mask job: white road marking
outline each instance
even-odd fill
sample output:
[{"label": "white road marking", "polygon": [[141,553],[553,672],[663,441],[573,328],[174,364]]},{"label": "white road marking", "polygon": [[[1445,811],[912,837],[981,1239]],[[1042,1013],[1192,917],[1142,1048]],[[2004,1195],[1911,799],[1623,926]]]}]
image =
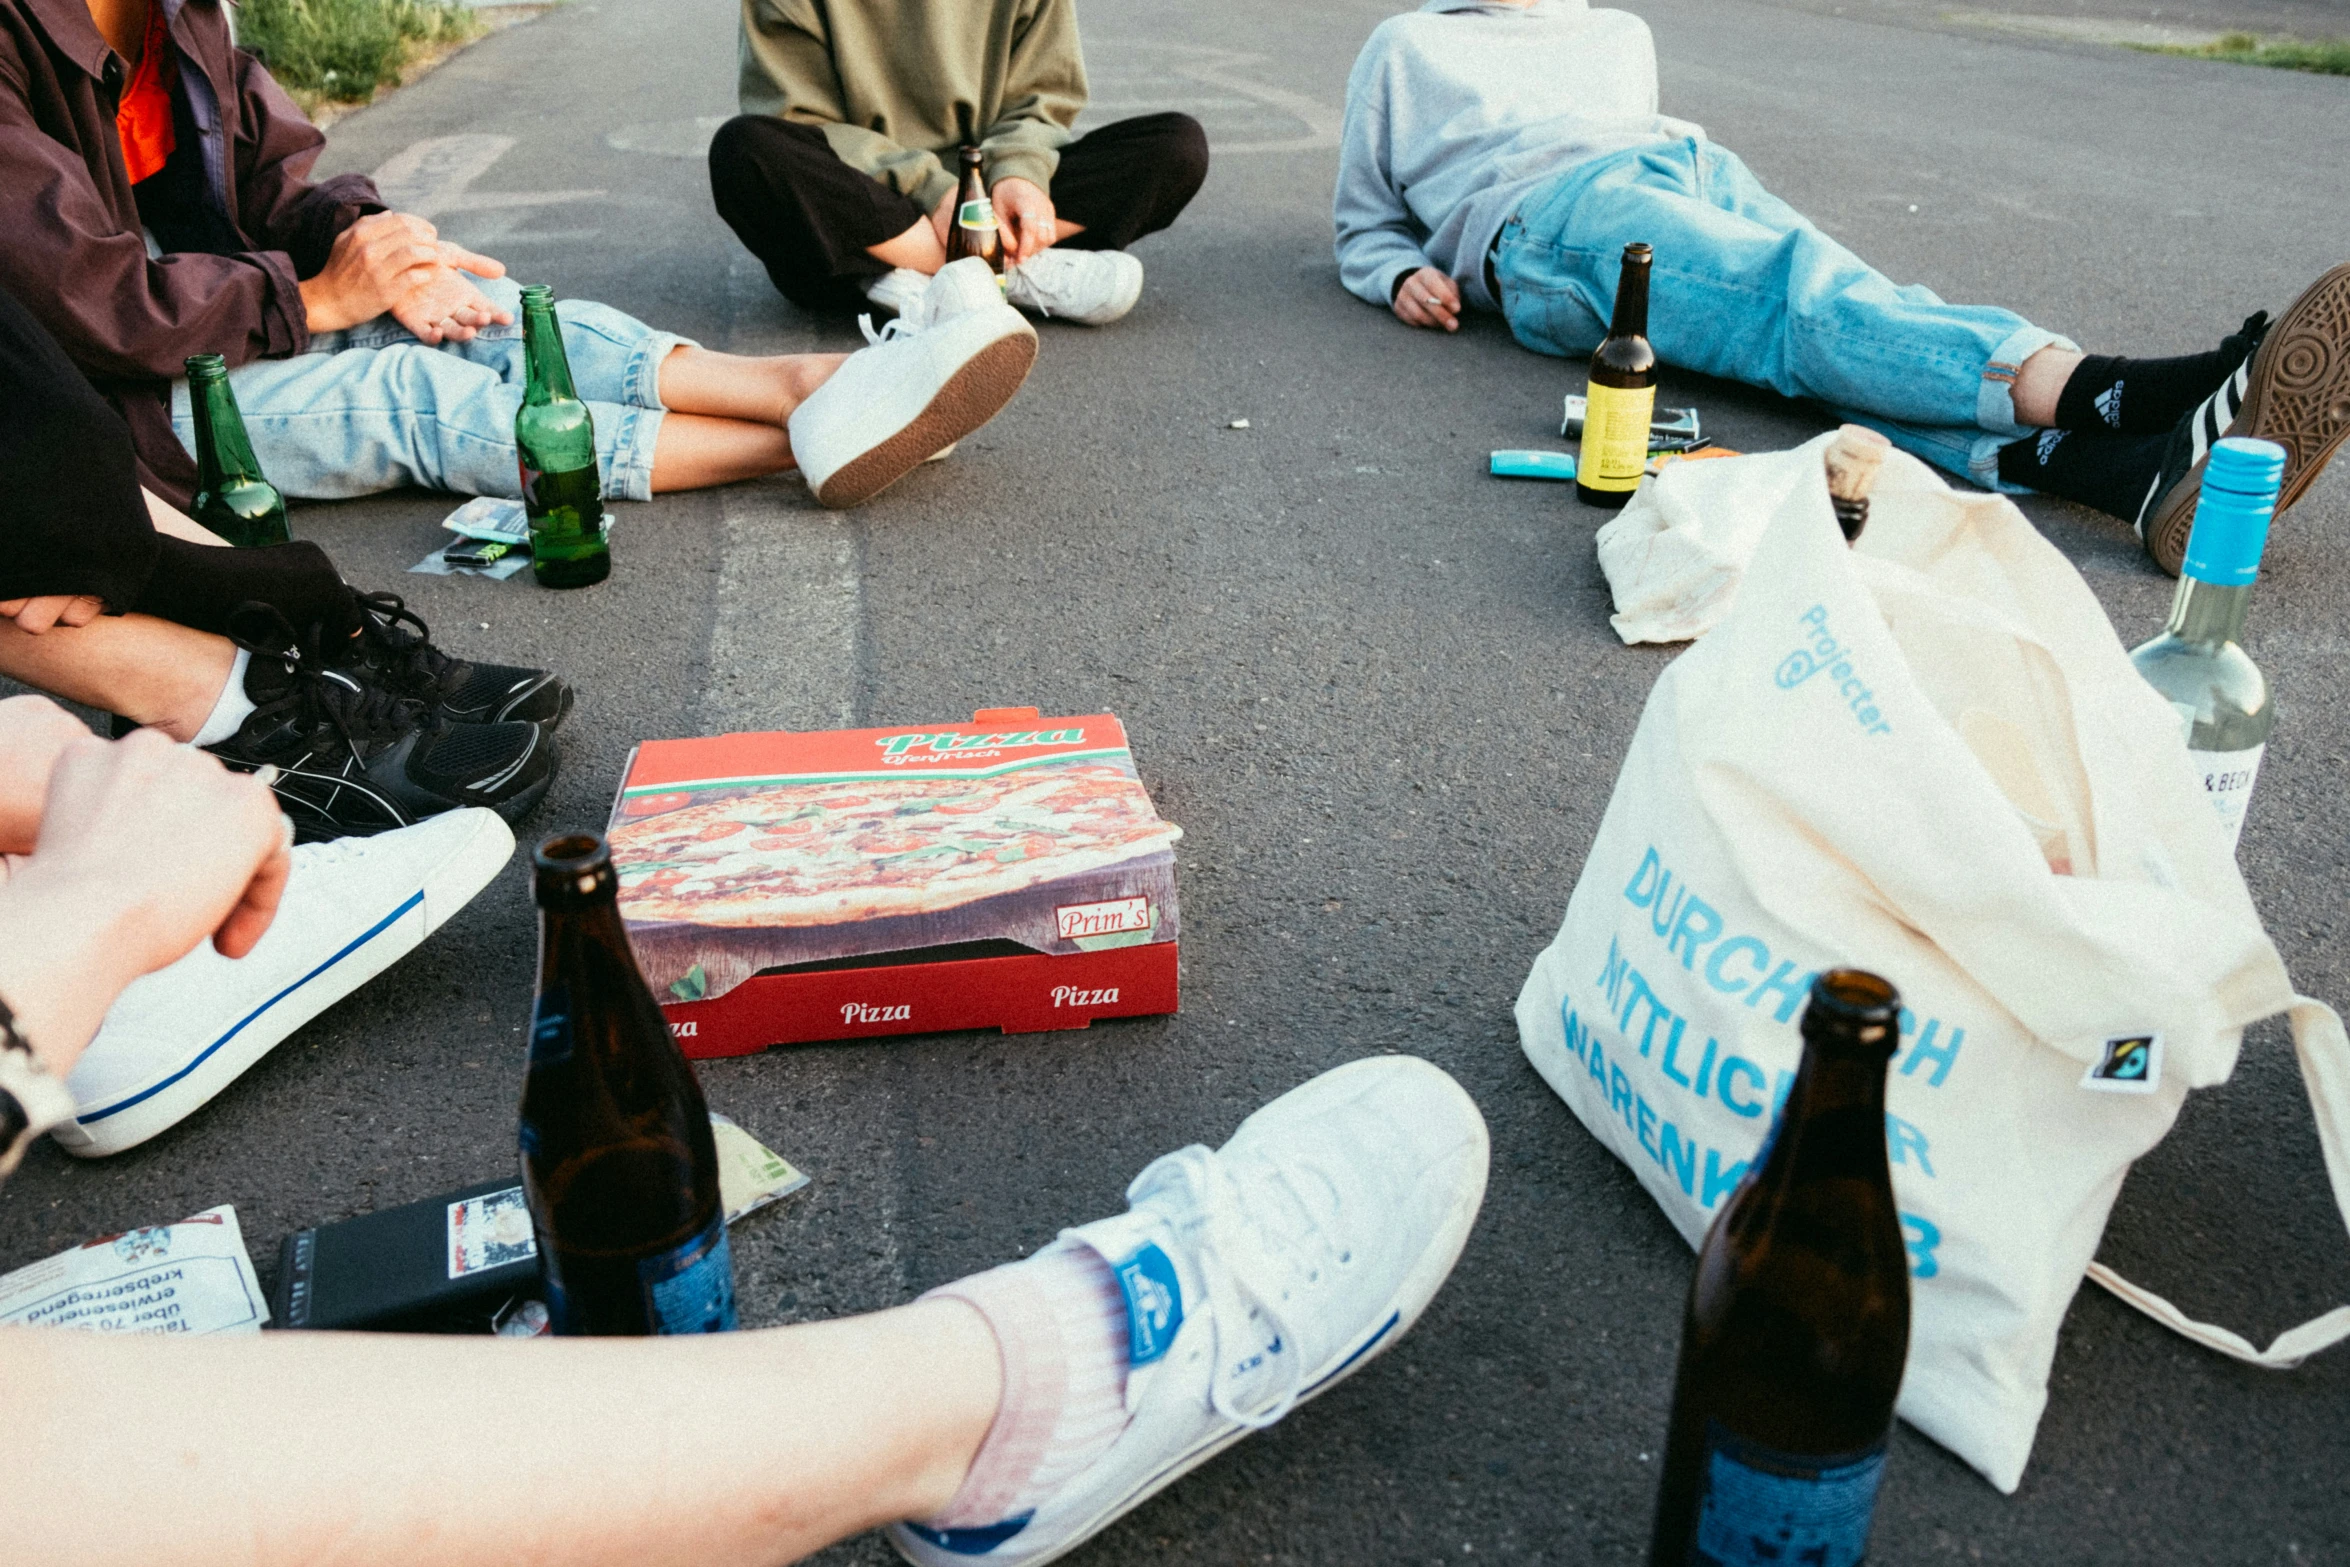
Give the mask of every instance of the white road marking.
[{"label": "white road marking", "polygon": [[[848,727],[855,723],[864,607],[857,530],[849,517],[817,510],[795,478],[730,487],[720,493],[723,550],[711,639],[710,672],[701,714],[704,732]],[[737,354],[774,354],[808,349],[804,334],[780,327],[746,325],[746,317],[775,321],[771,285],[760,267],[745,255],[731,265],[726,279],[732,325],[726,347]]]},{"label": "white road marking", "polygon": [[453,213],[510,210],[602,200],[608,194],[600,188],[531,192],[475,192],[468,188],[517,143],[514,137],[485,134],[462,134],[417,141],[384,162],[372,176],[390,208],[430,219]]}]

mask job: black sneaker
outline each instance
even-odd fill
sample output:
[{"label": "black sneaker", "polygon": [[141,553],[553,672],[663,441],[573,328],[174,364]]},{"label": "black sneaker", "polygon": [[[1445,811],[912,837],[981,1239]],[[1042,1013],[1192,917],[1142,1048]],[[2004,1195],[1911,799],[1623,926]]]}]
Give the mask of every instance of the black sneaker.
[{"label": "black sneaker", "polygon": [[544,670],[472,662],[449,655],[431,645],[428,625],[397,596],[388,592],[356,595],[363,625],[359,636],[337,666],[397,696],[418,700],[444,717],[459,723],[532,722],[551,733],[571,710],[575,694],[565,681]]},{"label": "black sneaker", "polygon": [[2350,262],[2333,268],[2313,284],[2261,335],[2252,354],[2220,388],[2176,425],[2135,524],[2144,546],[2165,571],[2176,577],[2183,564],[2210,445],[2225,435],[2277,441],[2288,454],[2276,512],[2280,516],[2297,501],[2350,432]]},{"label": "black sneaker", "polygon": [[321,668],[294,652],[251,648],[245,692],[258,704],[234,736],[205,749],[241,772],[275,767],[273,787],[301,842],[370,835],[463,806],[489,807],[510,823],[520,818],[547,792],[555,770],[555,752],[534,722],[454,723],[418,702],[368,685],[351,670]]}]

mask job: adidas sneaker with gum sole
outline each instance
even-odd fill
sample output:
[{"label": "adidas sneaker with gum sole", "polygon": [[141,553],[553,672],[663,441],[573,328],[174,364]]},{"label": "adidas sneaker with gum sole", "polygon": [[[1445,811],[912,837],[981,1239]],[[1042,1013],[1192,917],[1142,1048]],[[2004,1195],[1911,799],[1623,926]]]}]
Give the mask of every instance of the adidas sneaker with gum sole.
[{"label": "adidas sneaker with gum sole", "polygon": [[[2332,268],[2301,294],[2268,331],[2253,356],[2216,398],[2190,416],[2191,464],[2154,502],[2139,531],[2151,556],[2172,576],[2179,574],[2190,535],[2210,443],[2226,435],[2278,442],[2288,454],[2276,512],[2280,516],[2300,498],[2350,432],[2350,262]],[[2225,423],[2213,416],[2231,400],[2237,405]]]}]

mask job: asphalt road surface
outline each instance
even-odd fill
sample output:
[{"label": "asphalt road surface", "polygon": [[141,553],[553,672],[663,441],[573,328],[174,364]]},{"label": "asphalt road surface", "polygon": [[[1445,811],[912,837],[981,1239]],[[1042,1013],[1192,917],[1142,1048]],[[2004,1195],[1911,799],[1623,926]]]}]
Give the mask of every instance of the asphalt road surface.
[{"label": "asphalt road surface", "polygon": [[[814,1188],[736,1232],[746,1319],[790,1322],[889,1305],[1116,1208],[1129,1175],[1169,1147],[1221,1140],[1251,1107],[1319,1070],[1373,1051],[1416,1051],[1459,1076],[1491,1121],[1495,1172],[1482,1220],[1449,1289],[1384,1362],[1135,1512],[1077,1559],[1095,1563],[1636,1562],[1644,1548],[1689,1255],[1636,1186],[1523,1063],[1508,1007],[1559,916],[1664,650],[1619,646],[1589,539],[1599,518],[1556,488],[1487,479],[1490,448],[1550,444],[1572,367],[1522,351],[1489,319],[1448,340],[1412,332],[1338,288],[1327,211],[1346,68],[1384,4],[1087,1],[1095,121],[1170,106],[1198,114],[1218,148],[1207,190],[1177,228],[1140,246],[1150,283],[1134,316],[1103,332],[1049,324],[1029,388],[995,424],[859,513],[824,514],[789,480],[620,508],[612,582],[581,594],[404,573],[437,544],[446,498],[409,493],[296,514],[359,583],[404,591],[447,646],[561,668],[583,691],[556,788],[525,834],[602,820],[633,740],[730,728],[947,721],[992,704],[1121,714],[1163,813],[1184,826],[1185,1006],[1179,1017],[1039,1036],[962,1035],[784,1051],[703,1068],[710,1100],[813,1173]],[[1967,29],[1918,7],[1643,0],[1664,60],[1665,105],[1742,152],[1769,184],[1900,279],[2015,307],[2097,349],[2196,350],[2350,253],[2350,83]],[[732,106],[735,6],[727,0],[584,0],[496,36],[333,133],[326,169],[384,170],[400,197],[529,277],[745,352],[852,346],[854,331],[784,304],[710,211],[700,147]],[[288,1230],[508,1172],[535,929],[520,862],[418,954],[285,1044],[200,1116],[141,1150],[92,1166],[41,1149],[0,1199],[0,1263],[15,1266],[93,1235],[233,1201],[264,1269]],[[1878,1513],[1884,1563],[2350,1562],[2350,1348],[2279,1375],[2199,1351],[2090,1287],[2071,1308],[2030,1473],[2012,1498],[1904,1427]],[[2199,1097],[2122,1195],[2103,1256],[2196,1312],[2261,1340],[2350,1297],[2350,1257],[2282,1031],[2261,1028],[2230,1085]],[[2345,587],[2350,478],[2333,472],[2275,533],[2249,639],[2284,703],[2241,854],[2252,889],[2303,989],[2350,1002]],[[2126,642],[2158,630],[2172,590],[2116,524],[2053,502],[2026,507],[2090,581]],[[1668,371],[1663,394],[1742,450],[1788,445],[1824,426],[1814,411]],[[874,1537],[819,1560],[883,1562]]]}]

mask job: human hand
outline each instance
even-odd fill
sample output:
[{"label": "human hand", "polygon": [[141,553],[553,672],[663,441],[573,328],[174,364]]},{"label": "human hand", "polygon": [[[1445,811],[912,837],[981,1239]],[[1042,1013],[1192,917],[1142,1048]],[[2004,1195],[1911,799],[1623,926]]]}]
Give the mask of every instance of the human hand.
[{"label": "human hand", "polygon": [[88,728],[54,702],[44,697],[25,695],[0,700],[0,854],[29,854],[37,840],[50,779],[55,762],[69,744],[92,736]]},{"label": "human hand", "polygon": [[1014,176],[997,181],[991,192],[1007,267],[1019,264],[1053,244],[1057,236],[1056,210],[1047,194],[1030,180]]},{"label": "human hand", "polygon": [[1408,275],[1393,297],[1391,308],[1398,319],[1411,326],[1457,332],[1461,307],[1460,291],[1453,279],[1435,267],[1423,267]]},{"label": "human hand", "polygon": [[271,924],[290,869],[289,826],[266,782],[227,769],[208,753],[175,743],[154,729],[140,729],[118,741],[103,741],[85,731],[61,747],[50,770],[44,808],[29,864],[14,886],[75,889],[72,907],[107,931],[118,960],[133,978],[172,963],[208,934],[222,955],[236,959],[250,951]]},{"label": "human hand", "polygon": [[48,595],[0,601],[0,619],[12,619],[20,630],[31,635],[41,635],[61,624],[70,628],[86,625],[101,614],[104,605],[97,597],[85,595]]},{"label": "human hand", "polygon": [[495,308],[462,274],[500,278],[503,264],[440,239],[432,224],[411,214],[378,213],[361,219],[337,237],[324,270],[300,285],[310,330],[315,333],[344,329],[389,312],[423,342],[468,341],[482,325],[510,323],[511,315]]}]

